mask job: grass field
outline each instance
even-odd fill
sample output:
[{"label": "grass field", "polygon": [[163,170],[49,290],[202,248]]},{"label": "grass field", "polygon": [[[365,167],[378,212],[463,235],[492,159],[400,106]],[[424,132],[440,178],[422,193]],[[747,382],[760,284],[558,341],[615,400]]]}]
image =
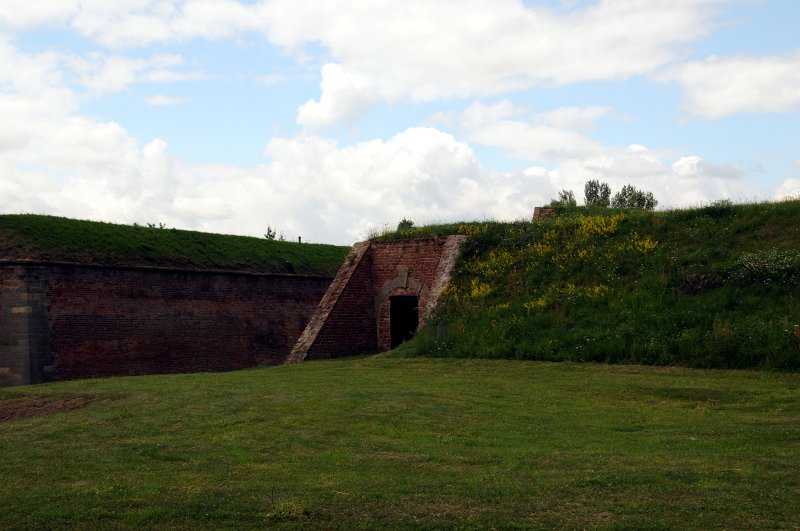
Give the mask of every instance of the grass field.
[{"label": "grass field", "polygon": [[638,366],[452,359],[402,359],[378,356],[225,373],[124,378],[67,382],[0,390],[0,413],[10,404],[84,404],[85,408],[0,422],[0,527],[20,529],[67,528],[328,528],[614,527],[694,529],[800,528],[800,374],[739,371],[712,371]]}]

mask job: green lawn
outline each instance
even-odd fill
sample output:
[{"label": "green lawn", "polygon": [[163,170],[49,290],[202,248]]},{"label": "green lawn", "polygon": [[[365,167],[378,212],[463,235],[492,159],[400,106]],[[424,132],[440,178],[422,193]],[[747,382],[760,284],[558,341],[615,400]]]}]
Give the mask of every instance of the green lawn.
[{"label": "green lawn", "polygon": [[43,215],[0,215],[0,255],[5,259],[27,259],[41,261],[60,261],[99,264],[235,270],[265,273],[291,273],[334,276],[348,252],[348,247],[329,245],[267,240],[263,238],[205,233],[193,231],[125,225],[79,220]]},{"label": "green lawn", "polygon": [[324,528],[617,527],[686,529],[800,527],[800,374],[534,362],[438,359],[400,359],[378,356],[215,374],[137,377],[68,382],[0,390],[0,399],[11,400],[26,396],[90,399],[90,406],[56,414],[0,422],[0,528]]}]

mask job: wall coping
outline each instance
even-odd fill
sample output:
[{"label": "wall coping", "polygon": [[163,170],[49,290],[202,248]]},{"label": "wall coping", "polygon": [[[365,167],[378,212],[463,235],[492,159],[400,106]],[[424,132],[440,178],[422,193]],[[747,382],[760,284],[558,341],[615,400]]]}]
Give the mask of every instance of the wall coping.
[{"label": "wall coping", "polygon": [[262,277],[297,278],[327,280],[329,281],[335,277],[330,276],[286,273],[265,273],[236,270],[188,268],[136,265],[93,264],[77,262],[13,259],[0,259],[0,267],[22,266],[45,267],[70,267],[92,269],[130,271],[187,273],[192,274],[207,274]]},{"label": "wall coping", "polygon": [[425,237],[409,238],[387,239],[380,239],[368,240],[360,243],[368,243],[374,245],[388,244],[389,245],[396,245],[406,243],[426,243],[434,241],[443,242],[454,236],[459,236],[457,235],[434,235],[436,236]]}]

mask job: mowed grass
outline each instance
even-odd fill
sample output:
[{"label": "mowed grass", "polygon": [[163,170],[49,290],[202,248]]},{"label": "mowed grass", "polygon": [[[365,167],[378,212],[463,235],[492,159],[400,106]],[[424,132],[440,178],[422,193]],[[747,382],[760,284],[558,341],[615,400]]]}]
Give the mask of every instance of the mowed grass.
[{"label": "mowed grass", "polygon": [[5,259],[28,259],[101,264],[235,270],[266,273],[291,273],[334,276],[350,248],[341,246],[269,240],[253,237],[215,234],[193,231],[114,224],[32,214],[28,215],[0,215],[0,255]]},{"label": "mowed grass", "polygon": [[216,374],[153,376],[68,382],[1,390],[0,398],[39,397],[81,397],[94,401],[87,408],[0,423],[0,527],[17,529],[70,528],[354,528],[615,527],[693,529],[800,527],[800,374],[493,360],[403,359],[376,356]]}]

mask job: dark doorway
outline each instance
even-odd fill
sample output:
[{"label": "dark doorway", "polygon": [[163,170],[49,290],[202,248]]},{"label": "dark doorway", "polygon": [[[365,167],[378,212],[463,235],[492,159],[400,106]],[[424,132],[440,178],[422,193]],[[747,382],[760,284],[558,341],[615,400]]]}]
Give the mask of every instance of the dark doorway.
[{"label": "dark doorway", "polygon": [[390,318],[391,340],[391,349],[396,347],[413,336],[417,330],[419,321],[418,308],[419,296],[393,296],[388,299],[390,299]]}]

